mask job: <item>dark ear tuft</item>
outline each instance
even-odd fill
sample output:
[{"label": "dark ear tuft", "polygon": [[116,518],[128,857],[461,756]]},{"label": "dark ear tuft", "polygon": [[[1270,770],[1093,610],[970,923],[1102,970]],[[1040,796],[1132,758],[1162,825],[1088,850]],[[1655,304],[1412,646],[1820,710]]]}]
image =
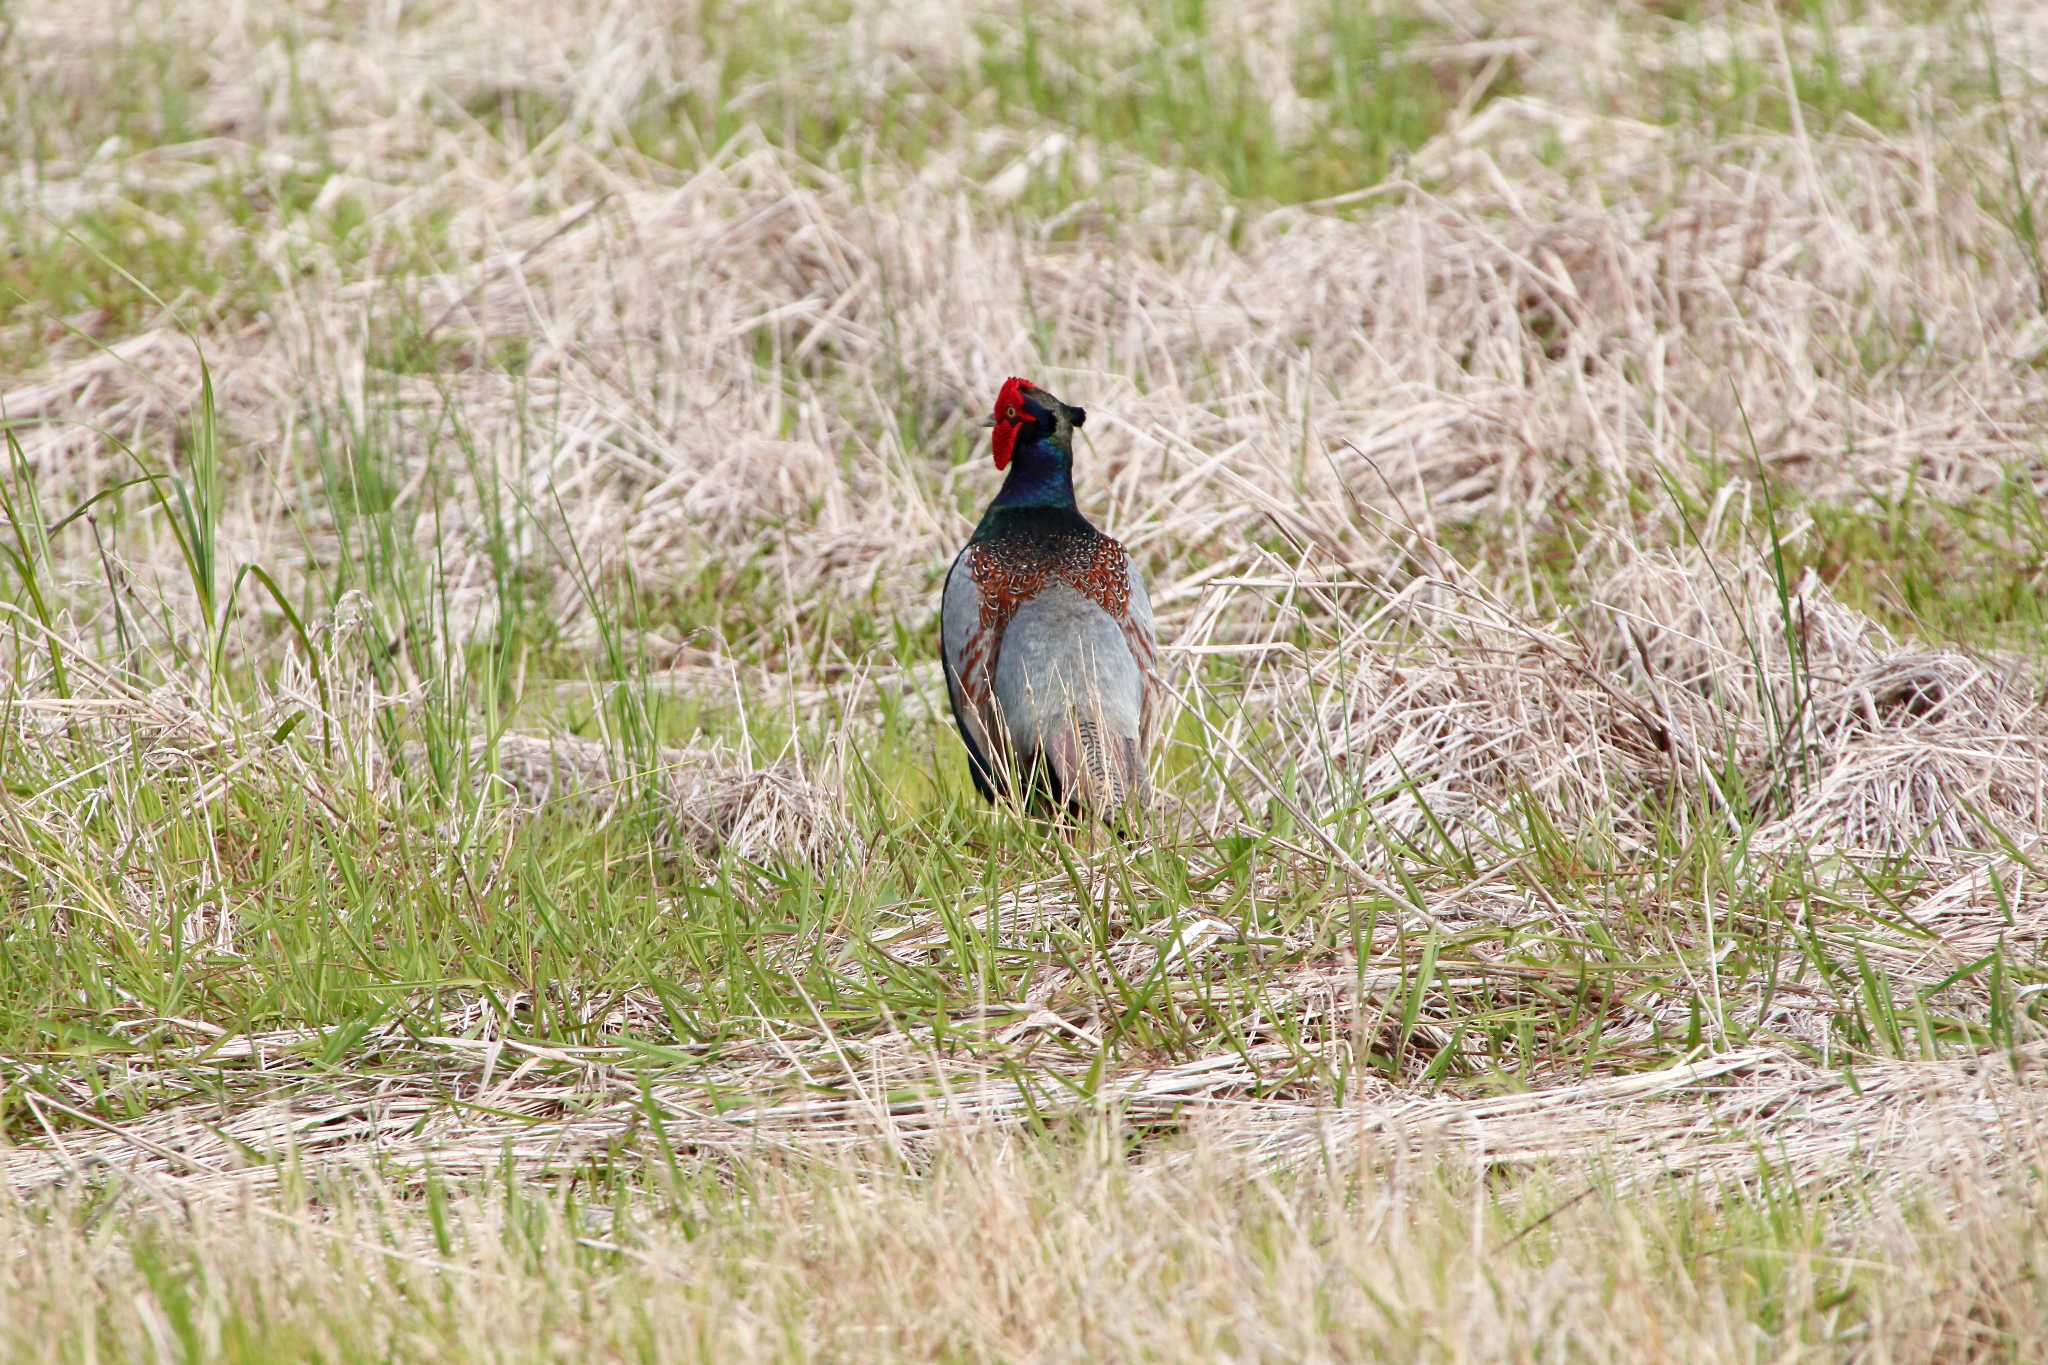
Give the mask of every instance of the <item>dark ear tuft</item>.
[{"label": "dark ear tuft", "polygon": [[1079,428],[1084,425],[1086,418],[1086,410],[1079,406],[1070,406],[1068,410],[1072,427]]}]

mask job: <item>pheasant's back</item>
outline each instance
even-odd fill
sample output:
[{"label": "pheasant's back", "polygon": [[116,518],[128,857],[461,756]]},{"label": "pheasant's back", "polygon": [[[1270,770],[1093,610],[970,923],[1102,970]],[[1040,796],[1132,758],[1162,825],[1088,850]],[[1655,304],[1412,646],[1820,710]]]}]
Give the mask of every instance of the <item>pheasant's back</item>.
[{"label": "pheasant's back", "polygon": [[995,669],[993,692],[1001,722],[1016,753],[1041,755],[1060,795],[1104,810],[1115,809],[1143,791],[1143,761],[1139,748],[1145,679],[1120,625],[1101,607],[1063,581],[1054,581],[1018,609],[1005,634]]},{"label": "pheasant's back", "polygon": [[941,633],[957,719],[992,786],[1012,790],[1015,768],[1039,766],[1061,800],[1110,811],[1144,795],[1142,742],[1151,641],[1149,604],[1143,604],[1141,626],[1132,609],[1144,599],[1122,546],[1073,513],[1012,512],[985,524],[954,566],[946,591]]}]

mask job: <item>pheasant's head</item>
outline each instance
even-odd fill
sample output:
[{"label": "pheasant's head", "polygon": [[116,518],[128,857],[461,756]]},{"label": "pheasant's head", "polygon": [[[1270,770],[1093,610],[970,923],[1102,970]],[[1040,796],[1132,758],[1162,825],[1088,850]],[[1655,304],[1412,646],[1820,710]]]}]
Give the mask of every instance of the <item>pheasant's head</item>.
[{"label": "pheasant's head", "polygon": [[995,466],[999,471],[1007,468],[1020,441],[1042,440],[1063,448],[1070,447],[1072,430],[1085,423],[1086,409],[1064,403],[1046,390],[1019,378],[1011,377],[1002,385],[991,417],[983,424],[993,428],[992,449]]}]

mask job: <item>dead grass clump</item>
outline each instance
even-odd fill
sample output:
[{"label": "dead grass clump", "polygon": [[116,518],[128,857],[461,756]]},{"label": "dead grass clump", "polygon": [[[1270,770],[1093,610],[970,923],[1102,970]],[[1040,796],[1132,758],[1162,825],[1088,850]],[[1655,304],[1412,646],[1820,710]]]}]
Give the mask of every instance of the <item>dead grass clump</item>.
[{"label": "dead grass clump", "polygon": [[1783,592],[1765,556],[1710,561],[1690,552],[1637,555],[1595,591],[1586,630],[1603,665],[1673,713],[1706,717],[1713,729],[1689,737],[1702,752],[1730,754],[1744,775],[1749,800],[1771,816],[1757,836],[1762,847],[1912,856],[1938,865],[1956,854],[2034,842],[2048,808],[2048,714],[2021,661],[1899,646],[1881,626],[1838,601],[1813,574]]},{"label": "dead grass clump", "polygon": [[1764,846],[1896,854],[1928,862],[1943,862],[1956,853],[2028,847],[2036,843],[2048,817],[2048,718],[2037,693],[2021,685],[2016,664],[1998,665],[1955,652],[1892,651],[1820,701],[1819,740],[1798,757],[1810,773],[1787,813],[1758,833]]},{"label": "dead grass clump", "polygon": [[1757,847],[1911,857],[1941,867],[1958,855],[2032,844],[2048,811],[2048,711],[2020,661],[1901,646],[1879,625],[1840,602],[1812,575],[1782,594],[1767,556],[1724,557],[1623,547],[1623,564],[1600,581],[1575,623],[1536,620],[1478,589],[1475,580],[1418,580],[1367,622],[1340,622],[1335,644],[1301,665],[1322,702],[1303,711],[1301,679],[1267,692],[1294,735],[1304,795],[1325,813],[1361,806],[1385,829],[1410,840],[1468,827],[1498,830],[1525,800],[1557,827],[1639,839],[1672,822],[1762,816]]},{"label": "dead grass clump", "polygon": [[[666,748],[657,751],[651,770],[668,838],[702,858],[714,858],[726,850],[753,861],[788,859],[823,868],[854,852],[859,843],[839,796],[806,777],[794,759],[783,759],[763,769],[743,766],[721,751]],[[552,805],[607,814],[641,791],[641,774],[625,763],[614,745],[571,737],[505,734],[495,743],[496,773],[529,808]],[[492,750],[488,741],[478,741],[471,750],[480,760]]]},{"label": "dead grass clump", "polygon": [[1356,804],[1369,810],[1376,824],[1407,839],[1427,842],[1452,829],[1495,829],[1516,821],[1513,806],[1525,798],[1562,826],[1630,839],[1644,833],[1642,802],[1651,792],[1670,792],[1678,775],[1669,720],[1632,697],[1596,681],[1576,643],[1554,630],[1533,627],[1492,606],[1468,606],[1455,625],[1444,626],[1421,647],[1407,640],[1351,641],[1347,660],[1320,665],[1345,677],[1337,696],[1319,708],[1298,756],[1305,792],[1318,808],[1330,812]]}]

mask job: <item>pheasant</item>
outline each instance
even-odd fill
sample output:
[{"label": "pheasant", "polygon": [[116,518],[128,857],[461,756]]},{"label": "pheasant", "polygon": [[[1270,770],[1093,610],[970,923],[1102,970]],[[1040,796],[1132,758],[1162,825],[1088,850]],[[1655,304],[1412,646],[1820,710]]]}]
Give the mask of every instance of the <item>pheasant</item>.
[{"label": "pheasant", "polygon": [[954,717],[966,746],[974,785],[987,800],[1018,796],[1119,822],[1150,797],[1145,762],[1158,712],[1154,616],[1142,578],[1119,542],[1102,534],[1077,509],[1072,478],[1072,438],[1087,413],[1026,381],[1011,377],[1002,386],[991,418],[993,463],[1006,479],[947,574],[942,596],[941,651]]}]

